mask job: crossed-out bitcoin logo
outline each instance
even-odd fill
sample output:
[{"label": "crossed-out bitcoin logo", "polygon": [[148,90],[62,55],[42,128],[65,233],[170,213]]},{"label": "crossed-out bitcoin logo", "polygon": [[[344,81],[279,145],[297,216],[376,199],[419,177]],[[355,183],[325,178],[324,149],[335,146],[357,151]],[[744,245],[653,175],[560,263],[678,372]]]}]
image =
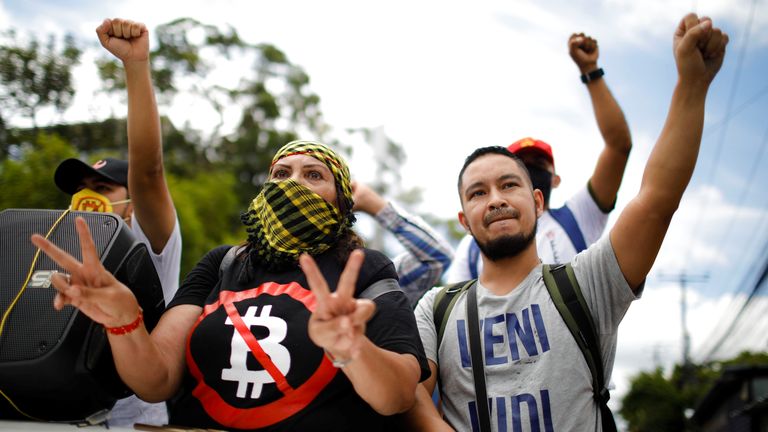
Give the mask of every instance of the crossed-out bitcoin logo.
[{"label": "crossed-out bitcoin logo", "polygon": [[[279,317],[270,316],[272,305],[262,307],[260,316],[256,316],[258,306],[249,307],[242,319],[248,327],[261,326],[269,329],[268,337],[258,340],[260,345],[280,372],[285,376],[290,369],[291,358],[287,348],[280,344],[287,334],[287,323]],[[250,354],[248,345],[238,332],[234,332],[231,344],[231,368],[223,370],[221,378],[225,380],[238,382],[237,397],[245,398],[249,383],[253,385],[250,397],[256,400],[261,394],[263,385],[267,383],[275,383],[274,379],[267,370],[252,371],[247,368],[247,359]],[[225,325],[234,325],[231,318],[227,318]]]},{"label": "crossed-out bitcoin logo", "polygon": [[[262,394],[264,385],[275,383],[282,396],[278,400],[248,408],[235,407],[228,402],[208,383],[187,347],[187,363],[190,373],[198,380],[193,394],[200,402],[207,414],[222,425],[240,429],[258,429],[280,422],[302,410],[314,400],[333,379],[338,371],[324,355],[319,355],[321,359],[314,372],[302,383],[293,387],[286,378],[291,368],[291,352],[282,344],[289,330],[286,321],[273,314],[273,305],[251,306],[241,315],[235,307],[237,303],[261,297],[269,304],[271,298],[287,294],[311,312],[315,309],[315,295],[297,283],[279,284],[270,282],[246,291],[221,291],[217,302],[204,306],[203,312],[193,330],[208,316],[224,308],[227,313],[227,318],[218,322],[228,327],[235,326],[230,344],[231,350],[229,367],[221,369],[220,379],[237,383],[236,396],[245,401],[256,400]],[[260,339],[255,338],[253,327],[266,328],[270,334]],[[250,355],[263,369],[251,370],[247,367]]]}]

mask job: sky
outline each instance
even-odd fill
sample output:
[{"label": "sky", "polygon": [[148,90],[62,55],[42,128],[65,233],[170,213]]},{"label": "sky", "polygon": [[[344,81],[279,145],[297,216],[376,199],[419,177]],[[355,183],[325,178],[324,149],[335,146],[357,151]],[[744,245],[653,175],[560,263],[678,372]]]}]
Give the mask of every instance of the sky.
[{"label": "sky", "polygon": [[[569,34],[581,31],[598,39],[604,77],[628,119],[634,145],[614,211],[609,220],[609,229],[629,200],[637,193],[645,162],[662,127],[676,79],[671,37],[679,20],[690,10],[709,17],[731,37],[725,62],[709,91],[702,144],[698,165],[639,301],[632,305],[619,330],[619,346],[612,380],[616,387],[611,405],[616,408],[632,374],[680,361],[682,354],[681,279],[686,285],[686,319],[694,360],[732,356],[744,349],[765,350],[768,339],[768,303],[759,295],[719,351],[709,353],[742,300],[751,290],[768,257],[768,154],[768,4],[751,0],[630,0],[484,1],[399,1],[378,2],[289,0],[280,2],[188,0],[107,2],[88,0],[0,0],[0,28],[12,27],[42,35],[72,33],[93,44],[78,70],[76,103],[62,116],[65,121],[94,120],[125,113],[124,107],[93,94],[98,85],[92,60],[102,55],[93,31],[104,17],[122,17],[144,22],[151,28],[180,17],[191,17],[208,24],[233,26],[248,43],[272,42],[311,76],[311,89],[320,96],[323,116],[342,140],[346,128],[377,128],[403,147],[408,158],[401,171],[404,188],[421,187],[424,199],[414,210],[444,218],[455,217],[460,207],[454,184],[463,160],[475,147],[506,144],[528,135],[551,143],[563,184],[552,192],[552,206],[561,204],[588,180],[603,144],[593,116],[589,96],[566,49]],[[189,120],[203,129],[213,124],[211,112],[181,100],[160,110],[179,125]],[[353,176],[362,181],[373,181],[367,163],[371,151],[360,145],[351,161]]]}]

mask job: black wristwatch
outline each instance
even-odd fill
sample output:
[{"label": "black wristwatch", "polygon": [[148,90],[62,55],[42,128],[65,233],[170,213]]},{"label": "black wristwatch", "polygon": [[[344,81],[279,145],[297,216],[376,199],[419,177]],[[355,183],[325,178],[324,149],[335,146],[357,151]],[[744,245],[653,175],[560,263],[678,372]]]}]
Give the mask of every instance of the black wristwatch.
[{"label": "black wristwatch", "polygon": [[581,77],[581,81],[585,84],[598,79],[604,76],[604,71],[602,68],[598,68],[586,74],[582,74]]}]

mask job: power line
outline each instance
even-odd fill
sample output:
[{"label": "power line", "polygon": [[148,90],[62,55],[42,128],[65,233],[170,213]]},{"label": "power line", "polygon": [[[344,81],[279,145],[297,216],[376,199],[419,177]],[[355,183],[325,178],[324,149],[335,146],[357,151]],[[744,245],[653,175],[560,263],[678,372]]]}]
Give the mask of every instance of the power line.
[{"label": "power line", "polygon": [[735,316],[726,330],[710,350],[706,357],[709,359],[721,348],[727,337],[731,334],[752,301],[755,297],[762,286],[768,278],[768,256],[764,253],[765,258],[760,270],[759,275],[750,293],[740,309]]},{"label": "power line", "polygon": [[[765,154],[768,143],[768,127],[765,132],[759,146],[760,148],[759,153],[756,157],[752,158],[752,164],[750,168],[746,183],[746,187],[741,188],[741,192],[739,198],[734,202],[736,209],[726,229],[720,231],[721,235],[714,244],[723,245],[729,239],[734,228],[737,224],[738,219],[743,211],[744,205],[749,192],[751,192],[756,186],[755,178],[759,172],[758,169]],[[768,207],[768,202],[767,200],[764,207]],[[727,250],[724,246],[721,250]],[[759,186],[763,189],[763,184]]]},{"label": "power line", "polygon": [[745,291],[748,286],[750,281],[754,278],[754,272],[749,271],[741,277],[739,285],[737,286],[746,288],[736,290],[728,304],[720,314],[717,323],[703,340],[704,341],[698,349],[699,354],[695,356],[705,362],[712,360],[716,352],[720,350],[724,342],[728,335],[735,332],[737,327],[739,318],[746,307],[746,301],[747,295]]},{"label": "power line", "polygon": [[753,350],[757,349],[762,351],[766,340],[766,331],[768,331],[768,320],[766,320],[766,303],[760,303],[750,302],[745,308],[743,313],[739,320],[727,337],[712,356],[717,353],[720,358],[732,357],[742,351],[747,350]]},{"label": "power line", "polygon": [[[736,309],[743,310],[747,305],[743,304],[739,307],[738,294],[747,291],[749,284],[747,283],[751,274],[748,267],[746,273],[742,281],[733,290],[734,296],[725,311],[721,316],[718,325],[714,328],[710,337],[714,337],[717,328],[733,328],[734,322],[739,316],[738,312],[734,313]],[[748,244],[744,245],[740,248],[741,252],[733,262],[737,264],[746,263],[746,258],[752,249],[755,242],[764,237],[758,234],[763,232],[768,225],[768,214],[762,218],[757,227],[749,238]],[[765,153],[768,145],[768,129],[767,127],[760,145],[761,149],[760,156],[755,161],[761,160]],[[757,184],[753,181],[756,174],[757,162],[752,167],[751,179],[749,185],[749,190]],[[715,244],[722,244],[724,239],[728,239],[735,223],[731,223],[724,232],[729,233],[721,238],[721,241]],[[746,187],[742,192],[741,201],[738,205],[737,213],[741,211],[746,195]],[[708,351],[707,358],[710,358],[717,349],[717,343]],[[762,205],[758,204],[758,208],[768,208],[768,198]],[[768,254],[768,249],[756,255],[760,257]],[[727,332],[718,339],[721,340],[727,336]],[[737,220],[736,215],[733,220]],[[763,244],[768,243],[763,240]],[[727,323],[728,319],[732,322]]]},{"label": "power line", "polygon": [[702,136],[706,136],[714,132],[727,124],[731,119],[735,117],[745,109],[760,99],[768,93],[768,85],[767,85],[744,102],[730,112],[728,112],[718,122],[706,127]]}]

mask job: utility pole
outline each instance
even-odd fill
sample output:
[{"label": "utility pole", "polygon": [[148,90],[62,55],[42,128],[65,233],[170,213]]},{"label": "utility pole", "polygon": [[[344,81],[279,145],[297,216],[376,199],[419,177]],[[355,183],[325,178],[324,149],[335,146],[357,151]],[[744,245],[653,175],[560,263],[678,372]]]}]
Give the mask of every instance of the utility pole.
[{"label": "utility pole", "polygon": [[687,284],[697,282],[706,282],[708,279],[708,274],[698,275],[692,275],[685,272],[677,274],[663,274],[658,276],[658,279],[662,281],[677,282],[680,287],[681,296],[680,299],[681,317],[682,339],[682,366],[686,372],[691,364],[690,357],[690,337],[687,325]]}]

